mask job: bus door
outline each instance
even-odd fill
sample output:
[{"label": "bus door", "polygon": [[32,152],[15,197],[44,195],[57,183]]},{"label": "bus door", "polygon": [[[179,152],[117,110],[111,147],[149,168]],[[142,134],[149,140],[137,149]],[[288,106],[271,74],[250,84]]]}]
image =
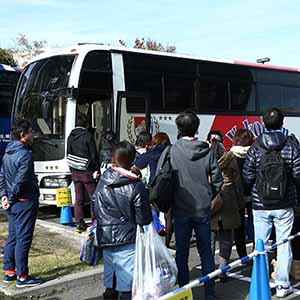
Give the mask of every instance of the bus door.
[{"label": "bus door", "polygon": [[111,109],[111,99],[100,99],[102,100],[97,100],[91,103],[91,126],[93,130],[93,133],[98,153],[101,148],[102,138],[104,133],[109,130],[112,130]]},{"label": "bus door", "polygon": [[145,131],[150,132],[151,119],[150,110],[150,99],[149,95],[141,93],[125,92],[118,92],[117,107],[116,133],[119,141],[127,140],[129,143],[135,144],[136,139],[140,132]]}]

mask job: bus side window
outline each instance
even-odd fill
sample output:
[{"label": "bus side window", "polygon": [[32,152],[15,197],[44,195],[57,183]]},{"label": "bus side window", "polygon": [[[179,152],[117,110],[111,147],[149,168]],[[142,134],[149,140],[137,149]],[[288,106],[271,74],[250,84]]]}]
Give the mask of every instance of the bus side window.
[{"label": "bus side window", "polygon": [[164,91],[165,101],[165,110],[175,112],[180,112],[187,109],[192,108],[196,106],[195,101],[195,97],[194,84],[195,80],[192,78],[182,78],[166,76],[164,79],[164,85],[165,93]]},{"label": "bus side window", "polygon": [[239,112],[241,111],[250,112],[254,112],[255,110],[255,86],[253,83],[249,82],[235,81],[231,81],[230,84],[230,101],[231,111],[235,111]]},{"label": "bus side window", "polygon": [[287,112],[300,112],[300,87],[285,87],[283,91],[285,107],[283,110],[284,110]]},{"label": "bus side window", "polygon": [[208,113],[217,112],[227,112],[228,110],[229,99],[228,96],[228,86],[226,80],[212,79],[200,78],[200,82],[199,91],[200,101],[199,108],[200,112]]},{"label": "bus side window", "polygon": [[259,112],[263,112],[269,108],[274,107],[282,108],[282,91],[280,86],[278,85],[268,84],[258,83],[257,85],[257,89],[259,108]]}]

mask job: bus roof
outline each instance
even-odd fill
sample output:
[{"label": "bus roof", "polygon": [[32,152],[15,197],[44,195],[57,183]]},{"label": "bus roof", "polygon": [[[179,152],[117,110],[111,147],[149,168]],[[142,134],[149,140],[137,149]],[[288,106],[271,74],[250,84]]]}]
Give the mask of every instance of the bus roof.
[{"label": "bus roof", "polygon": [[141,53],[150,55],[154,55],[171,57],[191,59],[205,61],[224,63],[261,68],[280,70],[296,72],[300,72],[300,68],[290,67],[276,66],[272,65],[255,63],[247,62],[225,59],[215,59],[204,57],[185,54],[173,53],[148,50],[134,48],[120,47],[116,47],[105,45],[88,43],[86,44],[80,44],[72,47],[51,49],[50,51],[45,52],[34,59],[31,62],[52,56],[68,54],[78,54],[84,52],[86,53],[95,50],[101,50],[115,52],[124,52]]}]

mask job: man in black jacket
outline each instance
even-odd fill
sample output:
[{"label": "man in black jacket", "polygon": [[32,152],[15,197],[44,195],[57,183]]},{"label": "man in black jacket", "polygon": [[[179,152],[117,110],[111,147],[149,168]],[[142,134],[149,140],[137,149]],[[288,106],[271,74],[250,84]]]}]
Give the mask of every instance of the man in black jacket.
[{"label": "man in black jacket", "polygon": [[[179,134],[181,138],[172,146],[170,154],[172,166],[176,175],[175,181],[174,202],[173,210],[175,230],[176,248],[176,261],[178,268],[178,282],[181,287],[189,282],[189,272],[188,263],[190,239],[194,230],[196,235],[198,251],[201,257],[203,275],[211,272],[215,269],[210,243],[211,238],[210,234],[210,217],[211,201],[221,188],[223,181],[222,175],[217,163],[215,156],[209,148],[208,144],[195,138],[200,122],[196,114],[192,112],[183,112],[176,119],[176,123]],[[214,282],[210,281],[205,284],[205,300],[211,300],[215,299],[214,290]]]},{"label": "man in black jacket", "polygon": [[16,121],[12,129],[12,135],[16,139],[9,143],[6,149],[1,168],[0,179],[0,196],[3,208],[7,211],[9,232],[4,251],[4,282],[11,282],[16,280],[17,287],[35,286],[42,283],[44,281],[29,276],[28,263],[28,256],[32,241],[38,207],[39,193],[38,181],[34,173],[34,166],[31,152],[29,145],[32,139],[32,127],[29,121],[23,119]]},{"label": "man in black jacket", "polygon": [[[139,177],[130,170],[135,157],[135,147],[127,142],[121,142],[115,148],[113,152],[113,160],[114,166],[108,168],[100,178],[95,194],[95,213],[97,220],[97,236],[98,244],[103,247],[104,267],[104,285],[107,289],[104,295],[104,299],[114,300],[113,299],[127,300],[131,299],[131,286],[132,288],[136,235],[137,225],[146,225],[150,223],[152,219],[148,193]],[[117,295],[112,296],[114,289],[120,293],[119,299]]]},{"label": "man in black jacket", "polygon": [[85,231],[87,227],[84,220],[84,198],[85,190],[88,194],[90,199],[91,213],[92,220],[94,218],[93,214],[92,201],[91,202],[96,186],[95,179],[98,175],[99,167],[100,169],[97,151],[94,139],[91,133],[88,131],[89,121],[88,117],[82,114],[78,114],[77,125],[71,132],[68,138],[67,145],[67,161],[72,173],[72,179],[74,183],[76,196],[74,213],[75,215],[75,221],[77,225],[77,231],[80,232]]},{"label": "man in black jacket", "polygon": [[[267,111],[263,116],[263,120],[266,130],[249,149],[243,170],[243,175],[245,183],[252,189],[252,203],[254,222],[255,240],[259,239],[263,240],[266,246],[272,230],[274,224],[276,231],[276,237],[277,241],[286,239],[291,234],[294,218],[293,208],[296,206],[297,198],[296,184],[300,183],[300,156],[299,147],[292,137],[285,135],[282,130],[284,115],[279,109],[273,108]],[[264,153],[275,153],[278,152],[285,162],[285,167],[288,172],[286,192],[282,200],[279,200],[277,204],[269,205],[269,203],[275,203],[273,199],[269,199],[262,195],[262,192],[257,178],[260,173],[260,166],[263,160]],[[290,242],[278,247],[277,254],[278,265],[276,273],[276,295],[281,298],[286,296],[292,292],[292,288],[290,284],[289,277],[290,269],[292,261],[292,254]],[[276,187],[270,187],[275,191]]]}]

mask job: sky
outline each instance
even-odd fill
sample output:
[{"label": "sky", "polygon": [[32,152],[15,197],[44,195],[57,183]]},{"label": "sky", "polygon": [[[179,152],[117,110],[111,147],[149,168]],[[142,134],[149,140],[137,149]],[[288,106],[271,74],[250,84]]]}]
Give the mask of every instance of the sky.
[{"label": "sky", "polygon": [[15,40],[19,33],[25,33],[30,40],[46,40],[50,47],[61,47],[75,45],[79,42],[96,42],[117,46],[120,39],[127,42],[129,46],[133,45],[135,38],[140,37],[155,39],[166,45],[175,45],[178,53],[190,54],[205,57],[255,62],[257,58],[270,57],[273,65],[300,67],[300,0],[205,0],[158,0],[29,0],[0,0],[0,47],[4,48],[16,46]]}]

